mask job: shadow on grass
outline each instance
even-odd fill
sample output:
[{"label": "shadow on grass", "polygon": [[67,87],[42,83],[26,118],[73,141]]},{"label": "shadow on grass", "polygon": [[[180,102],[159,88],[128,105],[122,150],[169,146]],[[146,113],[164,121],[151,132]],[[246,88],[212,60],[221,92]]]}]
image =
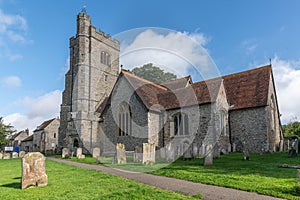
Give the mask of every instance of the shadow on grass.
[{"label": "shadow on grass", "polygon": [[19,182],[12,182],[14,183],[4,184],[0,186],[3,187],[4,187],[16,189],[21,189],[21,183]]}]

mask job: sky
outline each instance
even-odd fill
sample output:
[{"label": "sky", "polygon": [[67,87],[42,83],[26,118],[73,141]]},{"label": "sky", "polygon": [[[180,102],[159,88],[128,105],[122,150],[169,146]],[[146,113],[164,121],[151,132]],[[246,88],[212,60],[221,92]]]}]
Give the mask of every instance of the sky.
[{"label": "sky", "polygon": [[269,64],[271,58],[282,124],[300,120],[300,49],[299,45],[300,29],[300,1],[292,0],[288,1],[280,0],[257,0],[247,1],[233,0],[229,1],[213,0],[167,1],[138,1],[130,0],[126,1],[68,0],[39,1],[33,0],[0,0],[0,65],[1,69],[0,78],[0,117],[3,117],[5,123],[13,125],[18,131],[28,128],[31,132],[44,121],[59,116],[61,100],[61,94],[64,89],[64,75],[67,71],[69,66],[69,38],[76,34],[76,16],[86,4],[86,10],[91,19],[94,26],[121,40],[121,64],[130,69],[147,62],[156,63],[167,71],[173,72],[180,76],[192,74],[194,81],[200,80],[200,75],[203,79],[212,77],[197,66],[200,62],[212,67],[214,75],[225,75],[250,69]]}]

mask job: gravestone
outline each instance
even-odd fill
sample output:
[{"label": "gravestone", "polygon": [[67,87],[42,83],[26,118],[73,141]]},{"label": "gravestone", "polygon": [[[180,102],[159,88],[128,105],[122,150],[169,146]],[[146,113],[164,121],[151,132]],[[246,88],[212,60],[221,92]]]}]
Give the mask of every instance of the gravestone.
[{"label": "gravestone", "polygon": [[93,158],[95,158],[100,157],[100,148],[93,148]]},{"label": "gravestone", "polygon": [[3,155],[4,154],[0,153],[0,159],[3,159]]},{"label": "gravestone", "polygon": [[11,158],[11,154],[9,153],[4,153],[3,158],[4,159],[10,159]]},{"label": "gravestone", "polygon": [[183,159],[186,160],[190,160],[192,157],[192,150],[191,146],[185,143],[184,146],[185,153],[184,151],[183,155]]},{"label": "gravestone", "polygon": [[136,146],[134,151],[133,160],[135,162],[142,162],[143,156],[143,150],[140,146]]},{"label": "gravestone", "polygon": [[69,150],[68,148],[63,148],[62,153],[62,158],[69,158],[70,157]]},{"label": "gravestone", "polygon": [[19,157],[22,158],[24,157],[26,153],[24,152],[26,151],[20,151],[19,153]]},{"label": "gravestone", "polygon": [[77,155],[77,158],[80,159],[84,159],[85,157],[85,155],[84,154],[81,154]]},{"label": "gravestone", "polygon": [[154,164],[155,162],[155,144],[143,143],[143,156],[142,163],[147,165],[150,164]]},{"label": "gravestone", "polygon": [[232,145],[232,152],[236,152],[236,144],[234,142]]},{"label": "gravestone", "polygon": [[291,142],[291,149],[289,151],[289,155],[288,153],[289,157],[293,157],[298,155],[298,141],[299,140],[295,139]]},{"label": "gravestone", "polygon": [[117,163],[120,164],[126,164],[126,157],[125,148],[124,144],[118,143],[117,143],[116,147],[117,159]]},{"label": "gravestone", "polygon": [[82,148],[78,147],[76,153],[76,157],[80,159],[82,158]]},{"label": "gravestone", "polygon": [[32,187],[46,186],[48,182],[48,177],[46,173],[46,170],[45,159],[44,155],[39,152],[30,152],[32,153],[27,153],[22,159],[22,189],[24,189]]},{"label": "gravestone", "polygon": [[18,152],[12,152],[12,158],[18,158]]},{"label": "gravestone", "polygon": [[247,144],[246,145],[245,141],[243,146],[245,146],[243,148],[244,160],[249,160],[249,152]]},{"label": "gravestone", "polygon": [[169,162],[173,162],[174,160],[174,150],[173,146],[171,142],[170,142],[168,143],[167,143],[165,148],[166,150],[166,161]]},{"label": "gravestone", "polygon": [[192,151],[193,155],[193,158],[197,158],[198,156],[198,148],[197,143],[196,145],[194,142]]},{"label": "gravestone", "polygon": [[206,150],[204,160],[204,166],[208,166],[213,164],[213,145],[209,144],[206,146]]}]

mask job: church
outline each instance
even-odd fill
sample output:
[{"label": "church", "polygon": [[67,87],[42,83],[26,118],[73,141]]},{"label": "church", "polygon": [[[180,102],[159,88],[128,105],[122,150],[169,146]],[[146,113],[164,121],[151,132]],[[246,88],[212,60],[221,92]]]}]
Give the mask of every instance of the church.
[{"label": "church", "polygon": [[65,89],[63,93],[60,115],[60,123],[58,143],[58,149],[67,148],[71,150],[81,146],[85,153],[91,154],[94,148],[100,148],[102,156],[114,155],[116,143],[123,143],[127,151],[132,151],[137,147],[142,147],[144,143],[155,144],[157,153],[162,156],[166,152],[171,151],[176,156],[180,156],[190,150],[194,157],[204,155],[206,146],[212,144],[215,157],[221,153],[240,152],[246,148],[251,152],[273,152],[282,150],[283,140],[279,111],[271,65],[261,67],[200,82],[193,82],[191,75],[161,84],[157,84],[136,76],[120,67],[119,59],[120,49],[120,42],[109,35],[97,30],[91,23],[91,18],[84,12],[77,14],[77,32],[75,36],[70,38],[70,68],[65,76]]}]

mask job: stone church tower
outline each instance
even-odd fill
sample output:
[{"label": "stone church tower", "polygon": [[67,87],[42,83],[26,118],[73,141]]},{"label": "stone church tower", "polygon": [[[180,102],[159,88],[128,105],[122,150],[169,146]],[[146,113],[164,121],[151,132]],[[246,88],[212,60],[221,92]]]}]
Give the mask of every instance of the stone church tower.
[{"label": "stone church tower", "polygon": [[110,35],[106,34],[102,31],[97,31],[95,27],[91,25],[91,18],[84,12],[77,14],[77,31],[76,36],[70,38],[70,68],[65,76],[65,89],[63,92],[60,116],[61,121],[60,123],[58,148],[61,149],[65,147],[72,149],[75,147],[83,147],[84,153],[92,153],[92,149],[100,145],[98,130],[99,120],[95,113],[96,107],[110,94],[119,74],[119,59],[120,45],[119,41],[112,39]]}]

